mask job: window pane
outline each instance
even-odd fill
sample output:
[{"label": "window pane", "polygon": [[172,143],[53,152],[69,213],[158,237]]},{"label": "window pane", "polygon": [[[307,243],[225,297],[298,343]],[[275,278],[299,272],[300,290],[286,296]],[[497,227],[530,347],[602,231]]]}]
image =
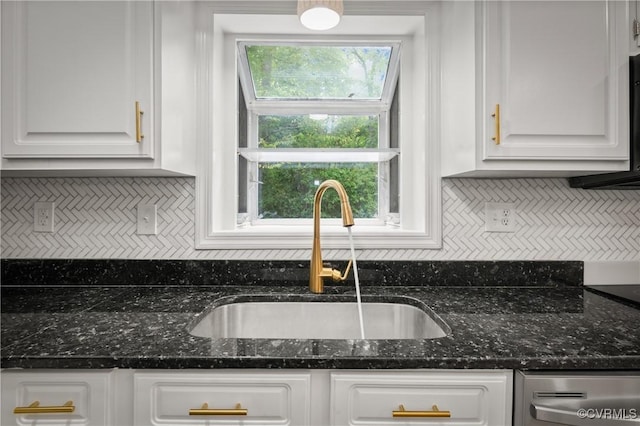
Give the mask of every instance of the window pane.
[{"label": "window pane", "polygon": [[[359,218],[372,218],[377,217],[378,202],[378,167],[376,163],[305,164],[297,163],[259,163],[259,171],[261,184],[258,199],[259,216],[263,218],[313,218],[313,201],[316,190],[320,183],[328,179],[336,179],[342,183],[349,197],[354,217]],[[340,217],[340,205],[339,198],[334,190],[328,190],[323,196],[321,213],[323,217]]]},{"label": "window pane", "polygon": [[262,115],[258,117],[259,148],[378,148],[378,124],[379,119],[377,115],[359,116],[333,115],[325,115],[314,114],[310,115]]},{"label": "window pane", "polygon": [[269,45],[246,45],[246,52],[256,99],[381,99],[392,51],[392,46],[349,46]]}]

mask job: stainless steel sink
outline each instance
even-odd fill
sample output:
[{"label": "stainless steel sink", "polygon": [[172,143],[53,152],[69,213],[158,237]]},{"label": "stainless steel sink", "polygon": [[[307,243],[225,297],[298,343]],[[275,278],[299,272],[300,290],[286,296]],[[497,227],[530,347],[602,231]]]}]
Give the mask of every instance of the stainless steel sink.
[{"label": "stainless steel sink", "polygon": [[[292,339],[361,339],[357,306],[356,302],[330,301],[257,301],[256,300],[224,304],[215,307],[201,317],[190,330],[190,334],[197,337],[220,338]],[[450,331],[449,327],[432,311],[426,306],[417,307],[404,303],[395,303],[368,301],[362,303],[365,334],[365,339],[432,339],[446,336]]]}]

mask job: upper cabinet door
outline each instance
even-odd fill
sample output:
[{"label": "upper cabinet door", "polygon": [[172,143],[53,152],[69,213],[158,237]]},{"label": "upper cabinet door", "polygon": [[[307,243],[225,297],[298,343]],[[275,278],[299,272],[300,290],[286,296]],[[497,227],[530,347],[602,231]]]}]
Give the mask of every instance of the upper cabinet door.
[{"label": "upper cabinet door", "polygon": [[[485,92],[483,114],[484,159],[626,160],[629,156],[628,125],[628,45],[626,31],[627,15],[626,2],[610,1],[486,1],[484,10],[484,54]],[[499,114],[495,113],[499,104]]]},{"label": "upper cabinet door", "polygon": [[2,1],[2,153],[5,158],[127,158],[153,158],[153,2],[141,1]]}]

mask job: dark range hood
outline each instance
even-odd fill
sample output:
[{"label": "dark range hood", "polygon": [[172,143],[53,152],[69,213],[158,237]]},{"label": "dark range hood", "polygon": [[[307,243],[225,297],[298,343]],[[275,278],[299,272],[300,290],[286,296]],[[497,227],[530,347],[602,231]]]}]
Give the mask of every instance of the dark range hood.
[{"label": "dark range hood", "polygon": [[575,177],[569,178],[569,183],[572,188],[595,189],[631,189],[640,190],[640,55],[630,57],[630,166],[630,170],[626,171],[593,175]]},{"label": "dark range hood", "polygon": [[640,171],[626,171],[624,172],[618,172],[595,175],[582,176],[569,178],[569,183],[571,188],[594,189],[630,189],[640,190]]}]

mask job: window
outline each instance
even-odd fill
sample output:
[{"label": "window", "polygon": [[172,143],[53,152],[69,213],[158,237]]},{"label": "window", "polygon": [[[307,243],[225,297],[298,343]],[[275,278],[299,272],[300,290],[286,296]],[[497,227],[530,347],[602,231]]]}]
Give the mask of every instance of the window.
[{"label": "window", "polygon": [[[390,141],[390,126],[398,122],[391,119],[391,106],[395,97],[401,44],[397,42],[275,41],[237,41],[238,71],[240,79],[238,132],[239,176],[238,223],[268,223],[269,219],[289,219],[312,218],[313,199],[317,185],[327,179],[338,179],[350,195],[354,216],[372,223],[398,222],[398,193],[389,191],[397,188],[398,173],[392,174],[391,161],[399,152],[397,140]],[[324,217],[339,217],[340,209],[337,194],[330,192],[324,196],[322,212]]]},{"label": "window", "polygon": [[[440,187],[436,146],[437,64],[436,46],[427,43],[425,16],[348,16],[338,30],[327,35],[311,35],[299,27],[295,16],[212,13],[213,19],[202,28],[201,61],[198,71],[198,135],[201,152],[196,183],[196,247],[200,249],[293,249],[310,247],[312,203],[315,187],[325,179],[334,178],[344,183],[357,219],[353,230],[356,246],[370,248],[440,248]],[[339,220],[332,191],[328,191],[323,200],[323,247],[348,247],[348,240]],[[380,29],[384,34],[370,34],[370,28]]]}]

